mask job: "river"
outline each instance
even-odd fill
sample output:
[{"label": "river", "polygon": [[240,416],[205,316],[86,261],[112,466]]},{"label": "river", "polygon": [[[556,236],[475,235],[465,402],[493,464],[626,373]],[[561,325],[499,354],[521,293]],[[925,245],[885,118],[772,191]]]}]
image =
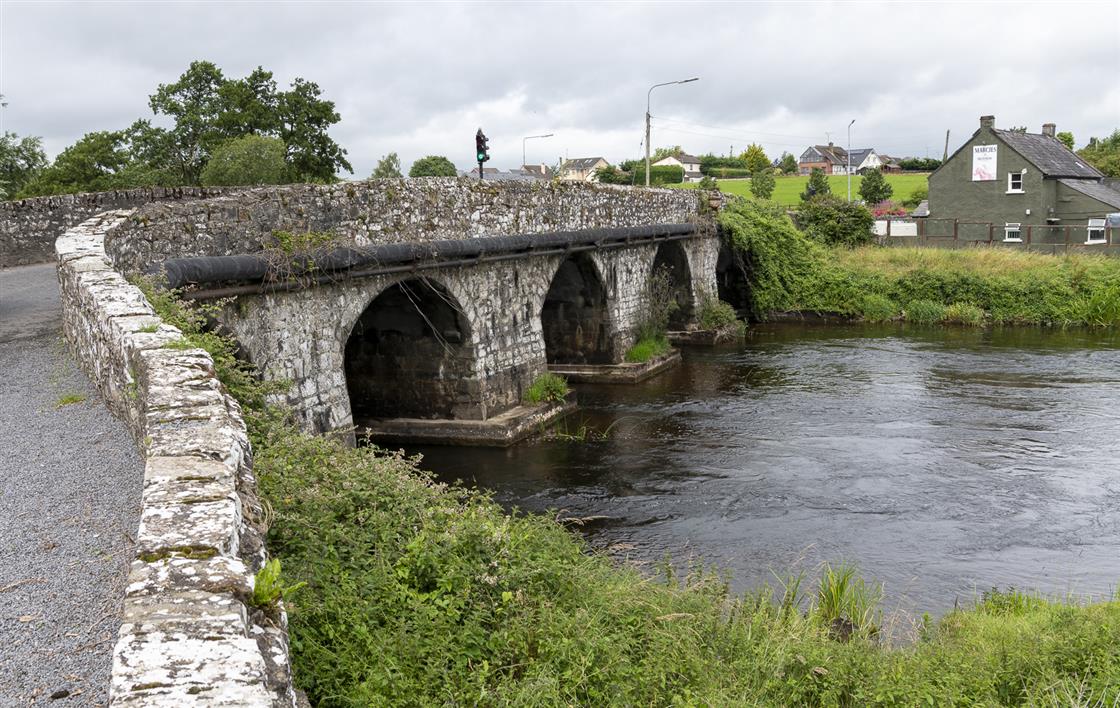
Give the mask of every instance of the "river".
[{"label": "river", "polygon": [[445,447],[413,448],[436,475],[489,489],[502,505],[532,511],[559,510],[564,517],[601,517],[583,527],[592,545],[632,562],[651,563],[670,555],[678,565],[697,561],[726,570],[736,590],[776,583],[774,573],[804,570],[810,576],[821,561],[854,561],[865,577],[883,584],[886,608],[911,613],[941,613],[993,586],[1098,597],[1120,585],[1120,334],[1028,328],[994,330],[884,326],[775,324],[756,326],[743,344],[712,349],[686,348],[682,366],[640,386],[578,386],[580,408],[560,429],[608,431],[603,440],[533,440],[507,450]]}]

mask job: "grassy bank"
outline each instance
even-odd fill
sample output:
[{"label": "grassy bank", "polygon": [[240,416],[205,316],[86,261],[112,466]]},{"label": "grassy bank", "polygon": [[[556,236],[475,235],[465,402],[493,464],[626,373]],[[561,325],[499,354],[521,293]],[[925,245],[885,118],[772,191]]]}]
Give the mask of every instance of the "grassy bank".
[{"label": "grassy bank", "polygon": [[[805,190],[809,176],[792,175],[777,177],[772,200],[783,206],[791,207],[800,204],[800,194]],[[893,200],[898,201],[908,198],[915,189],[928,186],[928,173],[908,173],[906,174],[884,174],[885,179],[893,188]],[[749,179],[719,180],[718,184],[721,191],[739,196],[751,196]],[[847,196],[847,176],[829,175],[828,180],[833,194]],[[853,197],[858,199],[858,190],[863,176],[853,175],[851,183]],[[683,188],[696,188],[695,183],[674,186]]]},{"label": "grassy bank", "polygon": [[299,433],[279,410],[262,405],[266,387],[253,381],[229,340],[200,332],[203,320],[170,298],[154,297],[158,310],[214,355],[218,374],[245,404],[260,488],[272,511],[268,549],[282,561],[283,585],[307,584],[287,599],[295,677],[315,706],[426,705],[746,706],[761,705],[1113,705],[1120,697],[1120,600],[1081,606],[1011,593],[989,595],[972,607],[912,627],[913,642],[899,648],[886,646],[875,587],[861,583],[849,568],[823,568],[816,578],[787,578],[780,593],[765,589],[735,597],[718,575],[700,570],[682,579],[667,569],[655,578],[589,553],[580,539],[546,516],[509,516],[482,494],[434,483],[414,461],[373,448],[346,449],[338,440]]},{"label": "grassy bank", "polygon": [[720,217],[726,233],[743,257],[751,280],[753,314],[762,319],[771,311],[803,310],[838,313],[875,321],[895,319],[966,324],[1007,324],[1111,326],[1120,325],[1120,260],[1094,255],[1049,255],[995,248],[977,248],[957,250],[926,248],[886,248],[828,249],[804,237],[774,205],[748,200],[725,211]]}]

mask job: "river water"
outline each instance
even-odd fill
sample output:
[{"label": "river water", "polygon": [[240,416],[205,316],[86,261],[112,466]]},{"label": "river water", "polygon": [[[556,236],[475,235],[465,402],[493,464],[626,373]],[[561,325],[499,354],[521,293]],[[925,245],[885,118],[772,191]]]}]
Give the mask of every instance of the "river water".
[{"label": "river water", "polygon": [[804,569],[810,576],[822,560],[855,562],[865,577],[883,583],[887,609],[940,613],[992,586],[1098,597],[1120,586],[1120,334],[1031,328],[995,330],[877,326],[776,324],[756,326],[743,344],[714,349],[686,348],[682,366],[642,385],[577,387],[581,407],[561,428],[575,434],[581,427],[608,432],[603,440],[536,440],[506,450],[440,447],[414,448],[438,476],[489,489],[503,506],[533,511],[559,510],[564,517],[599,517],[583,527],[592,545],[632,561],[702,562],[727,571],[736,590],[776,583],[774,575]]}]

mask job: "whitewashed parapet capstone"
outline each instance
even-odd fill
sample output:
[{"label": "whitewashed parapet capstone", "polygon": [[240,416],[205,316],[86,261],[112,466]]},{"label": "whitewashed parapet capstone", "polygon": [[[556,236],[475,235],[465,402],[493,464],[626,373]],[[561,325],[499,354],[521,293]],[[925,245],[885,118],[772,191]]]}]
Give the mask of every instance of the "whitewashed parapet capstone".
[{"label": "whitewashed parapet capstone", "polygon": [[282,606],[260,610],[250,603],[255,574],[265,561],[263,511],[257,496],[250,446],[240,407],[218,382],[210,355],[202,349],[182,348],[183,333],[161,321],[141,291],[114,269],[104,253],[105,235],[128,218],[131,210],[104,212],[66,231],[56,242],[64,332],[76,359],[99,389],[111,410],[128,424],[146,460],[140,524],[124,600],[122,624],[114,651],[110,696],[112,706],[293,706],[295,701],[289,660],[287,622]]}]

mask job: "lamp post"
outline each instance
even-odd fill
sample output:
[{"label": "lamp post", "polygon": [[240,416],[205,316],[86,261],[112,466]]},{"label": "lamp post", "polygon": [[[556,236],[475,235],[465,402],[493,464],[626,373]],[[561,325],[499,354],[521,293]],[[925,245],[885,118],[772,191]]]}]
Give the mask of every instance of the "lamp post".
[{"label": "lamp post", "polygon": [[529,139],[542,138],[553,137],[554,134],[544,134],[540,135],[529,136],[523,137],[523,154],[522,169],[524,169],[526,165],[526,141]]},{"label": "lamp post", "polygon": [[653,89],[662,86],[687,83],[691,82],[698,81],[700,77],[695,77],[687,79],[656,84],[651,87],[647,93],[647,110],[645,116],[645,165],[646,167],[645,186],[650,187],[650,98]]},{"label": "lamp post", "polygon": [[850,138],[851,134],[851,127],[854,123],[856,119],[852,119],[848,126],[847,149],[847,170],[848,196],[848,202],[851,202],[851,163],[850,146],[851,142]]}]

